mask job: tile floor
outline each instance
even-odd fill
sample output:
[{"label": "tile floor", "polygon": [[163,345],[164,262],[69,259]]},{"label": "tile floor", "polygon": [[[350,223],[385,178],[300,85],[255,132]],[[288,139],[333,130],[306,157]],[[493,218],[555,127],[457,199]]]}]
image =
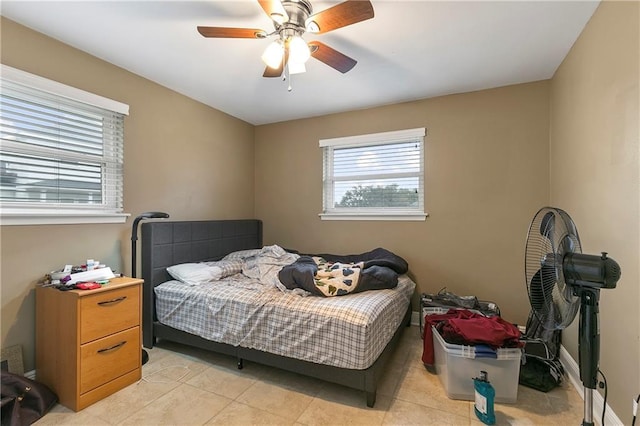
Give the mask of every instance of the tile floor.
[{"label": "tile floor", "polygon": [[[472,402],[452,400],[447,397],[438,377],[428,372],[421,362],[422,346],[418,326],[406,329],[389,365],[387,373],[379,387],[375,407],[367,409],[363,392],[248,362],[241,371],[236,369],[236,359],[166,342],[149,351],[150,361],[142,367],[144,379],[77,413],[59,405],[37,422],[38,426],[59,424],[66,425],[288,425],[483,425],[475,416]],[[583,403],[575,389],[568,382],[546,394],[520,386],[517,404],[495,404],[498,425],[556,425],[581,424]]]}]

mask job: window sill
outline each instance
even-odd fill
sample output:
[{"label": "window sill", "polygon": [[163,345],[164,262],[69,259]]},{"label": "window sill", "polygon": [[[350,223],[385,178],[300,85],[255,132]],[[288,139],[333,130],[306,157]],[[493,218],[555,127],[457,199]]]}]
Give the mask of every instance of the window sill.
[{"label": "window sill", "polygon": [[323,213],[319,214],[321,220],[330,220],[371,221],[425,221],[428,214],[426,213],[362,213]]},{"label": "window sill", "polygon": [[39,212],[35,213],[15,212],[2,212],[0,215],[0,225],[49,225],[72,224],[88,224],[111,223],[124,223],[131,214],[123,213],[91,213],[71,212],[67,213]]}]

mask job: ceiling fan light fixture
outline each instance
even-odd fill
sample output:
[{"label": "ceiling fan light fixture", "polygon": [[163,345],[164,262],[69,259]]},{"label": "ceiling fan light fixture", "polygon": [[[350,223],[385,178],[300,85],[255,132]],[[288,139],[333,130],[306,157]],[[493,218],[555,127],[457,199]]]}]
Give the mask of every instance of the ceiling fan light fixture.
[{"label": "ceiling fan light fixture", "polygon": [[[267,65],[262,77],[270,78],[287,76],[291,69],[291,74],[305,71],[305,63],[311,57],[344,74],[349,71],[356,65],[357,61],[318,41],[305,42],[302,37],[306,32],[324,34],[337,29],[374,18],[374,11],[370,0],[335,0],[336,4],[317,13],[313,12],[312,0],[256,0],[272,22],[274,29],[271,33],[261,29],[249,28],[197,26],[197,30],[205,38],[259,39],[275,36],[279,39],[267,46],[260,59]],[[291,68],[287,65],[291,61]]]},{"label": "ceiling fan light fixture", "polygon": [[306,71],[306,67],[304,63],[289,61],[287,66],[288,68],[289,74],[298,74],[305,73]]},{"label": "ceiling fan light fixture", "polygon": [[308,46],[306,42],[300,36],[296,35],[290,38],[289,45],[289,58],[292,62],[304,64],[310,57],[310,51]]},{"label": "ceiling fan light fixture", "polygon": [[276,69],[281,66],[284,53],[284,47],[280,40],[276,40],[268,45],[261,57],[261,58],[266,65],[271,68]]}]

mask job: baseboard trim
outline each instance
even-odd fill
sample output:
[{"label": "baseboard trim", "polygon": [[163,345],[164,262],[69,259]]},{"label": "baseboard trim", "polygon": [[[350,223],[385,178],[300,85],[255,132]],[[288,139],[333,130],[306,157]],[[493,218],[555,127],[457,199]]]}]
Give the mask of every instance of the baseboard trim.
[{"label": "baseboard trim", "polygon": [[[569,380],[582,398],[584,400],[584,389],[581,381],[578,363],[573,359],[564,346],[561,346],[560,351],[559,358],[565,370],[565,375]],[[604,404],[604,397],[597,391],[593,393],[593,419],[595,424],[602,426],[601,424],[602,412]],[[623,425],[623,423],[612,409],[609,404],[607,404],[605,416],[605,425]]]},{"label": "baseboard trim", "polygon": [[32,371],[25,372],[24,375],[27,379],[28,378],[32,380],[35,380],[36,376],[36,370],[30,370]]}]

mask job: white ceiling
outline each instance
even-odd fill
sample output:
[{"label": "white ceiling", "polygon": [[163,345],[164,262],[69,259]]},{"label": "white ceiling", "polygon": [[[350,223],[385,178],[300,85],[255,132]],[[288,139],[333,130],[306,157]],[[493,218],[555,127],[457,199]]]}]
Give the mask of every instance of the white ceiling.
[{"label": "white ceiling", "polygon": [[[260,28],[272,32],[272,23],[255,0],[219,1],[21,1],[1,0],[1,15],[222,111],[256,125],[489,88],[551,78],[598,5],[599,1],[427,1],[372,0],[375,18],[320,35],[304,34],[307,41],[318,40],[357,60],[358,64],[350,72],[343,74],[312,58],[307,62],[307,73],[291,76],[292,92],[287,92],[287,83],[278,78],[263,78],[264,65],[259,57],[271,40],[203,38],[196,30],[197,25]],[[312,1],[316,13],[341,1]]]}]

